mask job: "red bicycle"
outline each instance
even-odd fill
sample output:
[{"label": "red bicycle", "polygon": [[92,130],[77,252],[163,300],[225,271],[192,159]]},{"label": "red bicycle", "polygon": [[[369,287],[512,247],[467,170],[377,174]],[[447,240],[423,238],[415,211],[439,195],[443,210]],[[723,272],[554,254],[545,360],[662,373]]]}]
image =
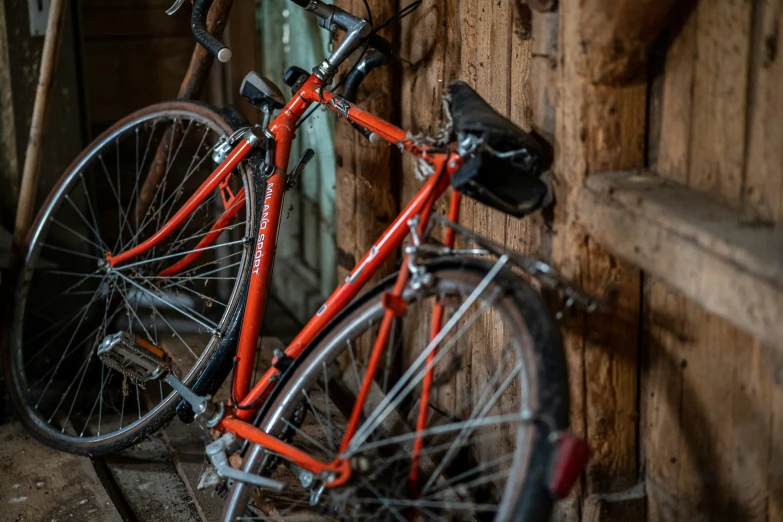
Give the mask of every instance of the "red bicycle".
[{"label": "red bicycle", "polygon": [[[446,95],[447,126],[438,138],[415,137],[351,104],[357,86],[370,70],[387,62],[392,50],[367,21],[318,0],[292,0],[321,19],[322,27],[347,31],[344,41],[310,74],[293,66],[285,75],[294,95],[287,101],[275,85],[251,72],[242,84],[242,94],[271,117],[267,126],[248,127],[233,112],[182,101],[154,105],[131,115],[103,133],[72,163],[46,201],[30,234],[17,289],[12,331],[3,354],[10,395],[26,427],[39,441],[68,452],[96,455],[122,449],[149,435],[178,413],[222,434],[206,450],[212,465],[230,486],[223,519],[384,519],[547,520],[554,499],[566,494],[583,469],[588,450],[568,432],[568,385],[560,333],[540,296],[514,267],[592,308],[594,303],[543,263],[511,252],[457,225],[461,192],[519,218],[542,206],[548,190],[538,177],[548,163],[539,141],[492,110],[473,90],[461,82],[450,83]],[[296,129],[316,103],[345,118],[371,141],[383,139],[415,155],[426,180],[420,190],[308,323],[255,383],[259,338],[264,317],[284,194],[313,155],[309,150],[289,172],[289,156]],[[221,61],[231,54],[204,28],[210,0],[195,0],[193,8],[194,36]],[[409,237],[400,270],[360,296],[359,292],[383,262],[395,255]],[[327,89],[341,64],[361,48],[360,63],[350,71],[342,98]],[[232,370],[231,399],[225,405],[209,398]],[[433,213],[433,205],[452,186],[448,219]],[[229,465],[229,455],[242,455],[241,470]],[[472,331],[484,332],[483,346],[476,346]],[[441,243],[432,231],[436,224],[445,230]],[[468,247],[455,247],[456,234]]]}]

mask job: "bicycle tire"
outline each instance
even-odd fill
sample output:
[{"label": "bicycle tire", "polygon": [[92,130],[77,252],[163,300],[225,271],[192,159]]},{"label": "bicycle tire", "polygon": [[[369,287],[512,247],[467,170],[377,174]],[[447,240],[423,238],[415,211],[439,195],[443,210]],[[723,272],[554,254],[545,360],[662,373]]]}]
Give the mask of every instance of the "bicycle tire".
[{"label": "bicycle tire", "polygon": [[[523,482],[514,502],[508,508],[502,520],[530,522],[542,522],[549,519],[554,500],[547,486],[548,475],[554,453],[549,433],[568,429],[568,388],[566,367],[561,335],[541,297],[532,287],[509,269],[504,267],[497,275],[496,283],[510,299],[535,341],[532,346],[537,378],[539,384],[536,429]],[[384,280],[357,299],[323,330],[287,370],[265,404],[258,425],[269,432],[272,413],[291,401],[288,397],[299,392],[288,388],[294,379],[308,374],[307,365],[317,365],[319,357],[325,358],[324,351],[342,342],[339,331],[351,331],[351,323],[372,307],[379,309],[381,296],[393,286],[396,274]],[[484,277],[493,265],[483,260],[460,258],[447,258],[426,263],[427,270],[436,280],[452,274],[469,274],[476,280]],[[242,483],[234,483],[227,497],[223,515],[223,522],[232,522],[239,517],[250,520],[247,506],[254,488]],[[252,445],[245,456],[242,470],[248,473],[269,475],[270,470],[263,469],[265,453],[258,445]]]},{"label": "bicycle tire", "polygon": [[[245,123],[229,108],[218,110],[206,104],[188,101],[172,101],[146,107],[117,122],[98,137],[71,163],[47,197],[27,237],[23,258],[14,292],[16,306],[6,314],[6,323],[12,326],[10,334],[4,336],[3,351],[3,363],[9,397],[26,430],[37,440],[59,450],[77,454],[95,456],[115,452],[128,447],[149,436],[171,420],[181,399],[173,392],[164,397],[161,383],[161,402],[152,408],[142,418],[140,409],[138,422],[110,434],[90,437],[65,435],[65,426],[59,434],[30,406],[22,389],[19,363],[21,351],[21,324],[33,265],[41,248],[36,242],[46,224],[47,215],[58,205],[63,205],[62,198],[66,187],[71,184],[78,171],[107,144],[124,129],[129,129],[139,122],[150,120],[158,115],[173,114],[188,116],[223,135],[229,134]],[[241,324],[244,300],[252,259],[245,248],[238,266],[236,278],[220,322],[222,328],[209,342],[183,380],[198,394],[212,393],[223,381],[231,370],[230,354],[234,352]],[[245,205],[246,235],[254,236],[256,232],[256,196],[263,187],[259,188],[246,159],[237,167],[247,195]]]}]

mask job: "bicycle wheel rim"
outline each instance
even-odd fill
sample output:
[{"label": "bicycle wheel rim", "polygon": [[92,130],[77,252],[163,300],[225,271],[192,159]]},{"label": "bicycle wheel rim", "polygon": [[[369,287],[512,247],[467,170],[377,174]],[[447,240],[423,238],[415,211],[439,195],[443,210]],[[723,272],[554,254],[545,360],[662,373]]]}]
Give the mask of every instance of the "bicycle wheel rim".
[{"label": "bicycle wheel rim", "polygon": [[[12,385],[20,393],[15,406],[24,410],[23,420],[33,424],[33,428],[45,434],[47,443],[63,444],[65,450],[89,453],[96,448],[107,446],[137,434],[146,432],[160,422],[161,416],[173,414],[173,407],[179,399],[176,393],[168,392],[164,398],[136,419],[118,429],[97,435],[71,435],[56,429],[24,397],[25,381],[23,331],[30,284],[43,248],[42,238],[46,238],[52,226],[50,217],[58,212],[65,204],[64,196],[73,190],[81,172],[89,162],[94,162],[96,154],[120,137],[143,125],[160,120],[169,122],[178,120],[194,122],[219,137],[231,132],[231,128],[212,108],[188,102],[170,102],[149,107],[130,116],[109,129],[91,144],[71,165],[46,200],[29,234],[22,265],[15,291],[15,306],[7,360],[13,368],[8,372],[13,380]],[[237,326],[237,319],[240,314],[239,303],[248,271],[250,258],[244,248],[237,266],[236,277],[226,308],[219,321],[216,330],[222,334]],[[185,383],[190,385],[203,373],[210,358],[225,340],[219,335],[213,335],[188,372],[180,376]],[[252,230],[252,203],[254,196],[247,168],[241,165],[241,182],[248,196],[245,205],[246,217],[242,232],[246,238]]]},{"label": "bicycle wheel rim", "polygon": [[[299,370],[300,366],[317,367],[319,363],[330,357],[330,352],[338,348],[342,341],[371,317],[377,318],[383,315],[383,306],[376,300],[371,299],[352,311],[335,325],[342,327],[338,333],[332,329],[310,347],[294,365],[270,398],[270,404],[263,419],[262,426],[266,431],[274,431],[278,418],[285,418],[287,409],[298,402],[294,394],[304,386],[291,384],[306,377],[304,370]],[[495,520],[514,520],[517,505],[525,490],[528,471],[533,468],[532,453],[534,446],[540,442],[541,432],[538,427],[532,425],[530,430],[519,430],[514,459],[513,469],[525,469],[525,473],[517,474],[514,480],[508,480],[498,507],[498,514]],[[224,508],[224,520],[252,520],[244,510],[254,489],[244,484],[235,484]],[[526,397],[527,406],[531,409],[539,406],[539,385],[536,365],[532,361],[528,361],[526,375],[528,382]],[[246,456],[243,468],[246,472],[257,473],[261,471],[266,452],[255,444]],[[465,275],[461,268],[446,268],[442,271],[432,270],[438,277],[448,279],[451,272],[456,279]],[[516,315],[523,329],[526,325],[518,309]],[[480,276],[474,272],[473,276],[481,280]],[[287,395],[284,390],[293,390]],[[540,457],[548,459],[548,454]],[[535,466],[541,464],[537,459]],[[557,423],[562,424],[566,421],[562,420]],[[555,413],[554,417],[563,416]],[[410,293],[405,297],[410,299]]]}]

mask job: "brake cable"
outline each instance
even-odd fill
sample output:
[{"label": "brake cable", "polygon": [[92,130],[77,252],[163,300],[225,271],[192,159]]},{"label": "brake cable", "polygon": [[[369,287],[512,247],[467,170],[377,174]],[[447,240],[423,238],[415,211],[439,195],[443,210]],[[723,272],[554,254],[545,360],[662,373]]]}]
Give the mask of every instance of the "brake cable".
[{"label": "brake cable", "polygon": [[[411,14],[421,6],[423,0],[416,0],[401,9],[384,22],[378,27],[373,29],[371,36],[376,33],[394,23],[399,23],[405,17]],[[363,41],[364,45],[361,53],[356,61],[347,74],[343,75],[336,85],[329,92],[335,92],[351,74],[361,62],[369,47],[369,37]],[[296,123],[297,130],[321,105],[316,105]],[[367,0],[363,0],[367,12],[368,22],[373,25],[372,13]]]}]

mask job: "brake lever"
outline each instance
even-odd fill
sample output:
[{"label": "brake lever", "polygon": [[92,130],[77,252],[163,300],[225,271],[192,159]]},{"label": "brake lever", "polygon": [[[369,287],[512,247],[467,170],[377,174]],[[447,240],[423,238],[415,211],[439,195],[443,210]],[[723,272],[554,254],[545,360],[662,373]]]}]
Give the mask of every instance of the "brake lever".
[{"label": "brake lever", "polygon": [[172,15],[178,11],[183,4],[184,4],[185,0],[175,0],[174,4],[166,10],[166,14],[168,15]]}]

